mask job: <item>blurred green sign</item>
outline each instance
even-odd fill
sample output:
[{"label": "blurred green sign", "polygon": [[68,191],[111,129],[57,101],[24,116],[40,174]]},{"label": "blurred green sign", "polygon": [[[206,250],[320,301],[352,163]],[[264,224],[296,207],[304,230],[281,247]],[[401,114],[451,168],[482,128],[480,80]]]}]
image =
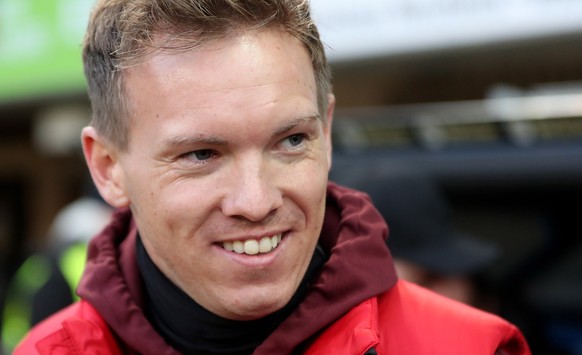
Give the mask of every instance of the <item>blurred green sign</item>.
[{"label": "blurred green sign", "polygon": [[0,0],[0,102],[4,102],[21,99],[25,97],[38,97],[66,92],[84,91],[84,82],[81,59],[81,45],[89,14],[94,0]]}]

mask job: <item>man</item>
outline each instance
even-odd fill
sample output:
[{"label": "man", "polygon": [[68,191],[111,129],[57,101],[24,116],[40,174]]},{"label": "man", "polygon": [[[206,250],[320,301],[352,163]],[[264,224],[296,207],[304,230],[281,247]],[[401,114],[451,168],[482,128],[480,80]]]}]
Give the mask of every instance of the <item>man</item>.
[{"label": "man", "polygon": [[82,301],[39,326],[25,339],[17,353],[81,352],[86,353],[200,354],[379,353],[493,353],[498,349],[511,354],[529,353],[519,330],[501,319],[442,299],[411,285],[398,282],[385,244],[386,226],[365,195],[327,183],[331,159],[331,124],[334,102],[329,83],[329,71],[317,30],[309,16],[308,2],[301,0],[255,0],[239,1],[191,0],[100,0],[90,21],[83,53],[94,115],[92,123],[82,134],[85,156],[94,180],[105,201],[120,209],[109,228],[91,242],[88,263],[78,291]]}]

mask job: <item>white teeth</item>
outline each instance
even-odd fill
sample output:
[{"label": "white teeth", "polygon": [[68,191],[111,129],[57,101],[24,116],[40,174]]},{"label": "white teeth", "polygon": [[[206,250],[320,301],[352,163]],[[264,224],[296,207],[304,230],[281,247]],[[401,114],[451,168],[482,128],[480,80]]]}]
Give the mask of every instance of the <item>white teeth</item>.
[{"label": "white teeth", "polygon": [[271,238],[269,237],[265,237],[261,239],[258,246],[259,246],[259,252],[263,253],[267,253],[271,251],[272,249],[272,245]]},{"label": "white teeth", "polygon": [[240,241],[236,241],[232,243],[233,245],[233,249],[236,253],[240,254],[244,253],[244,246],[242,242]]},{"label": "white teeth", "polygon": [[244,242],[244,250],[245,254],[250,255],[255,255],[259,253],[259,243],[255,240],[248,240]]},{"label": "white teeth", "polygon": [[233,252],[240,254],[255,255],[261,253],[268,253],[277,247],[280,243],[282,238],[282,234],[278,234],[270,237],[264,237],[259,240],[252,239],[241,241],[232,241],[223,242],[222,245],[225,250]]},{"label": "white teeth", "polygon": [[234,252],[233,244],[232,242],[228,242],[228,241],[223,243],[223,248],[227,250],[232,252],[233,250]]}]

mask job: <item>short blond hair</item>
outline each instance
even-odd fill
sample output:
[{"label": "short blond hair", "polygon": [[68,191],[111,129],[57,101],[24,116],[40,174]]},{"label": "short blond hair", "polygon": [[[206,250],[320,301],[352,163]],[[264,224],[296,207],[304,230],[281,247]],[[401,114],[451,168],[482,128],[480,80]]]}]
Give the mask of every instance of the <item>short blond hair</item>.
[{"label": "short blond hair", "polygon": [[[192,49],[214,40],[225,39],[243,29],[275,27],[288,33],[302,42],[310,55],[317,85],[318,105],[323,117],[328,104],[327,99],[331,89],[330,70],[317,28],[311,18],[309,0],[98,0],[91,15],[83,47],[83,61],[93,113],[92,124],[97,132],[118,148],[124,150],[129,145],[128,124],[131,114],[130,105],[124,92],[123,69],[140,62],[156,51],[180,51]],[[169,35],[169,40],[161,44],[152,40],[160,35]]]}]

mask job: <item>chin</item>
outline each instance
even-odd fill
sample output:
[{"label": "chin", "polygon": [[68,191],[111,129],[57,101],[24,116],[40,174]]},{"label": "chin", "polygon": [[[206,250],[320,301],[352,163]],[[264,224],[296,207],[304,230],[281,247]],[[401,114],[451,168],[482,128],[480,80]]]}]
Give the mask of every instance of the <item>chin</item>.
[{"label": "chin", "polygon": [[273,292],[264,291],[260,294],[255,296],[247,294],[236,299],[232,303],[229,314],[226,318],[243,321],[254,320],[262,318],[276,312],[284,307],[290,300],[293,294],[274,295]]}]

